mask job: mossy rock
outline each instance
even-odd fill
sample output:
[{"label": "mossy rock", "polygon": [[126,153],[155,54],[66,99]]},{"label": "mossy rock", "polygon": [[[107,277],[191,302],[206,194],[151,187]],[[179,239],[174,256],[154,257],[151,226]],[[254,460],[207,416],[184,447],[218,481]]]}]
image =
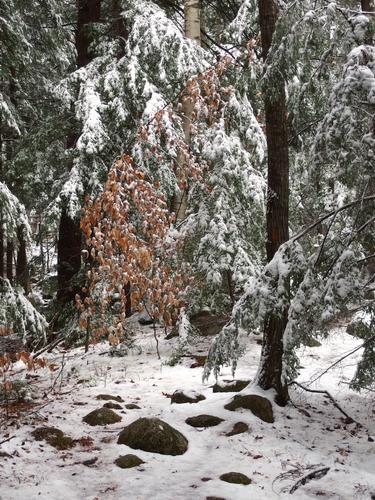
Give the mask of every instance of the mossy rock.
[{"label": "mossy rock", "polygon": [[179,328],[176,324],[176,326],[174,326],[170,332],[165,338],[165,340],[170,340],[179,336]]},{"label": "mossy rock", "polygon": [[218,334],[222,329],[228,321],[228,317],[224,316],[215,315],[207,311],[202,311],[190,317],[190,322],[193,327],[198,331],[201,336],[213,336]]},{"label": "mossy rock", "polygon": [[97,409],[91,412],[83,418],[84,422],[92,426],[105,425],[113,424],[121,421],[122,417],[117,414],[111,409],[102,407],[104,408]]},{"label": "mossy rock", "polygon": [[247,409],[251,411],[254,415],[263,421],[269,423],[273,423],[274,419],[273,410],[271,402],[266,398],[259,395],[252,394],[250,395],[236,395],[225,407],[226,410],[234,411],[239,408]]},{"label": "mossy rock", "polygon": [[124,401],[120,396],[116,396],[104,394],[101,394],[97,395],[96,399],[100,400],[111,401],[111,400],[116,401],[120,403],[120,402],[124,402]]},{"label": "mossy rock", "polygon": [[236,380],[230,381],[224,380],[224,381],[217,383],[213,386],[213,391],[214,393],[219,392],[240,392],[250,384],[250,380]]},{"label": "mossy rock", "polygon": [[251,484],[251,479],[249,478],[245,475],[241,473],[235,472],[231,472],[220,475],[220,478],[222,481],[230,483],[237,484],[247,485]]},{"label": "mossy rock", "polygon": [[180,404],[190,403],[189,404],[197,403],[206,399],[204,395],[198,393],[194,393],[190,395],[189,394],[185,394],[184,392],[180,390],[176,390],[172,395],[171,399],[171,403]]},{"label": "mossy rock", "polygon": [[131,410],[142,409],[139,406],[133,403],[128,403],[130,404],[126,404],[125,407],[126,409]]},{"label": "mossy rock", "polygon": [[224,420],[220,418],[215,416],[208,415],[202,414],[204,415],[199,415],[194,417],[190,417],[185,420],[185,422],[189,425],[193,427],[211,427],[219,425],[220,423],[224,421]]},{"label": "mossy rock", "polygon": [[248,424],[247,424],[243,422],[237,422],[233,427],[233,429],[229,432],[225,435],[229,437],[247,432],[248,432],[249,428]]},{"label": "mossy rock", "polygon": [[103,406],[103,408],[107,408],[115,410],[115,409],[120,410],[124,409],[123,408],[119,403],[116,403],[111,401],[106,403]]},{"label": "mossy rock", "polygon": [[128,455],[124,455],[117,458],[114,463],[119,467],[124,469],[129,468],[137,467],[138,466],[145,463],[145,462],[135,455],[133,454],[126,454]]},{"label": "mossy rock", "polygon": [[322,344],[319,341],[312,337],[310,337],[303,340],[302,343],[304,346],[312,348],[317,347],[321,347]]},{"label": "mossy rock", "polygon": [[128,446],[133,449],[139,449],[144,451],[173,456],[184,454],[188,448],[188,440],[177,430],[165,422],[157,418],[140,418],[135,421],[123,429],[118,438],[118,444],[123,444]]},{"label": "mossy rock", "polygon": [[67,436],[60,430],[56,428],[52,427],[45,427],[36,428],[32,433],[33,437],[38,441],[42,441],[43,440],[55,448],[59,450],[66,450],[71,448],[75,446],[75,443],[73,439]]}]

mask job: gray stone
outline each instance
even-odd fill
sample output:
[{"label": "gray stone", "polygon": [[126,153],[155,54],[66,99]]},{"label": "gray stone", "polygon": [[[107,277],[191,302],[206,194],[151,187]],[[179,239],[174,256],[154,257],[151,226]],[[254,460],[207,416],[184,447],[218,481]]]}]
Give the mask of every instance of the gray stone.
[{"label": "gray stone", "polygon": [[118,438],[118,444],[123,444],[135,449],[140,449],[144,451],[174,456],[184,454],[188,448],[188,440],[177,430],[165,422],[157,418],[140,418],[123,429]]},{"label": "gray stone", "polygon": [[219,425],[220,423],[224,421],[224,420],[220,418],[215,416],[208,415],[202,414],[204,415],[199,415],[194,417],[190,417],[185,420],[185,422],[189,425],[193,427],[211,427]]},{"label": "gray stone", "polygon": [[53,447],[59,450],[65,450],[73,448],[75,444],[74,440],[68,436],[64,435],[62,431],[56,428],[52,427],[44,426],[45,427],[40,427],[34,430],[32,434],[36,441],[45,441]]},{"label": "gray stone", "polygon": [[222,481],[230,483],[237,484],[247,485],[251,484],[251,479],[249,478],[245,475],[241,473],[235,472],[231,472],[220,475],[220,478]]},{"label": "gray stone", "polygon": [[190,322],[193,327],[197,329],[201,336],[212,336],[216,335],[220,332],[227,322],[228,318],[224,316],[220,316],[214,315],[207,311],[203,311],[194,315],[190,318]]},{"label": "gray stone", "polygon": [[274,418],[272,405],[269,400],[259,395],[252,394],[250,395],[236,395],[225,407],[226,410],[234,411],[239,408],[248,409],[257,417],[265,422],[270,423],[274,423]]},{"label": "gray stone", "polygon": [[84,422],[92,426],[113,424],[121,421],[122,417],[117,414],[111,409],[102,407],[104,408],[97,409],[91,412],[83,418]]},{"label": "gray stone", "polygon": [[145,462],[135,455],[133,454],[126,454],[128,455],[121,456],[116,459],[114,463],[119,467],[122,468],[131,468],[136,467],[145,463]]},{"label": "gray stone", "polygon": [[247,432],[248,432],[249,428],[249,427],[246,423],[242,422],[237,422],[233,427],[233,429],[229,432],[225,435],[229,437]]},{"label": "gray stone", "polygon": [[250,381],[251,380],[231,380],[233,381],[224,380],[224,381],[217,383],[213,386],[213,391],[214,393],[219,392],[239,392],[241,391],[249,385]]},{"label": "gray stone", "polygon": [[116,401],[120,403],[120,402],[124,402],[124,401],[120,396],[116,396],[104,394],[101,394],[97,395],[96,399],[100,400],[111,401],[111,400]]},{"label": "gray stone", "polygon": [[133,403],[130,403],[125,405],[125,408],[129,410],[142,409],[139,406]]},{"label": "gray stone", "polygon": [[171,398],[171,403],[180,404],[191,403],[189,404],[197,403],[201,401],[207,399],[201,394],[197,393],[193,395],[190,396],[186,394],[182,391],[180,390],[176,390],[173,394]]},{"label": "gray stone", "polygon": [[111,401],[106,403],[103,406],[103,408],[107,408],[115,410],[115,409],[120,410],[122,410],[123,409],[121,405],[119,403],[115,403]]}]

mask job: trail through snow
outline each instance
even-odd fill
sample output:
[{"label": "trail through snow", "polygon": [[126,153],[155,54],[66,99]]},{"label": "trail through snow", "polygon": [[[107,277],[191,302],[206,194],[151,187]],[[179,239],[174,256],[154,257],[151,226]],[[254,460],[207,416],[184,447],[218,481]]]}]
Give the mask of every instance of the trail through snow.
[{"label": "trail through snow", "polygon": [[[375,402],[373,397],[356,394],[348,388],[360,351],[310,386],[329,390],[349,415],[363,424],[365,429],[346,423],[345,418],[324,395],[306,393],[297,388],[290,389],[293,404],[283,408],[275,407],[275,424],[264,423],[245,410],[231,412],[223,409],[233,393],[212,393],[213,380],[202,384],[202,368],[189,368],[195,359],[183,358],[183,363],[173,367],[162,364],[170,357],[171,343],[163,341],[160,331],[162,362],[156,358],[152,327],[138,327],[138,341],[143,353],[132,352],[122,358],[109,357],[107,344],[95,345],[86,355],[81,348],[65,353],[61,389],[59,378],[52,393],[51,386],[57,373],[39,371],[34,384],[40,396],[37,406],[16,419],[5,419],[4,413],[0,414],[0,442],[8,436],[17,436],[0,446],[0,500],[109,500],[113,499],[200,500],[210,496],[234,500],[306,499],[315,498],[349,500],[356,498],[370,499],[375,492],[375,444],[367,435],[375,435]],[[139,417],[158,417],[182,432],[189,441],[188,451],[184,455],[173,457],[133,450],[116,442],[121,429]],[[299,380],[306,385],[341,355],[358,345],[358,341],[338,328],[320,347],[301,349],[302,372]],[[91,427],[81,421],[84,416],[105,403],[96,399],[97,394],[112,394],[121,396],[125,403],[136,403],[141,410],[116,410],[122,417],[122,422],[104,427]],[[54,426],[76,440],[88,436],[94,440],[65,451],[57,451],[44,441],[35,441],[31,434],[32,430],[41,425]],[[252,378],[255,374],[260,350],[255,337],[250,337],[246,354],[240,361],[236,379]],[[178,389],[201,392],[207,399],[196,404],[171,404],[169,395]],[[201,414],[210,414],[225,420],[216,427],[197,429],[185,424],[185,418]],[[127,453],[134,453],[146,463],[134,469],[121,469],[114,465],[114,459]],[[321,467],[331,468],[326,476],[303,485],[292,495],[288,492],[300,478]],[[242,472],[253,481],[248,486],[225,483],[218,478],[225,472]],[[237,421],[249,424],[249,432],[231,437],[225,436]],[[231,379],[230,368],[222,370],[221,379]],[[63,352],[57,351],[52,356],[57,363],[62,360]],[[97,459],[92,466],[84,466],[82,461]],[[202,340],[202,352],[208,347],[207,341]]]}]

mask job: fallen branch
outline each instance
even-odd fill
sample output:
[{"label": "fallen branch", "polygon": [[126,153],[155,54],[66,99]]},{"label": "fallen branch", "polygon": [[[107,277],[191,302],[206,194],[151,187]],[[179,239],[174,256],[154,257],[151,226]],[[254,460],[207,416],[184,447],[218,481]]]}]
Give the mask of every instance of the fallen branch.
[{"label": "fallen branch", "polygon": [[374,341],[375,341],[375,335],[371,336],[371,337],[351,351],[340,358],[332,364],[315,378],[309,382],[309,386],[315,382],[328,372],[330,370],[346,359],[354,354],[359,350],[365,347],[370,343]]},{"label": "fallen branch", "polygon": [[0,445],[1,445],[15,438],[16,436],[17,435],[12,435],[14,436],[9,437],[6,439],[2,441],[0,441]]},{"label": "fallen branch", "polygon": [[358,426],[362,428],[364,428],[364,426],[360,423],[356,421],[344,411],[341,407],[329,392],[325,390],[322,390],[310,389],[304,386],[298,382],[297,381],[293,381],[288,384],[289,385],[295,385],[307,392],[313,393],[317,393],[326,395],[331,401],[336,408],[347,418],[349,424],[350,423],[354,423]]},{"label": "fallen branch", "polygon": [[325,468],[318,469],[309,473],[296,482],[292,488],[290,489],[289,493],[292,494],[299,488],[314,479],[320,479],[326,475],[329,471],[331,467],[323,467]]},{"label": "fallen branch", "polygon": [[65,339],[64,335],[62,335],[60,336],[52,342],[48,344],[44,347],[35,353],[33,356],[34,359],[38,357],[45,352],[50,352],[59,344]]}]

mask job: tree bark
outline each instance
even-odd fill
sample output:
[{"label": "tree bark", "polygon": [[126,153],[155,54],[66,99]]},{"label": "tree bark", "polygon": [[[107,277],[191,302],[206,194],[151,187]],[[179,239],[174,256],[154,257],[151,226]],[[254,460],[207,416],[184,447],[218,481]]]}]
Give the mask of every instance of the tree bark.
[{"label": "tree bark", "polygon": [[[289,172],[288,139],[286,100],[284,82],[282,78],[278,78],[269,85],[265,92],[264,104],[265,108],[266,131],[268,154],[268,187],[267,210],[267,256],[268,262],[272,260],[280,245],[289,239],[288,221],[289,213]],[[287,308],[280,314],[270,313],[265,322],[261,361],[257,379],[259,386],[265,390],[274,389],[276,393],[276,402],[281,405],[286,405],[288,398],[288,387],[283,372],[283,339],[288,313]],[[273,0],[258,0],[262,43],[262,54],[266,65],[278,15],[277,3]]]},{"label": "tree bark", "polygon": [[[185,26],[185,37],[194,41],[199,45],[201,44],[201,17],[200,0],[184,0]],[[191,128],[191,123],[193,112],[193,104],[189,96],[184,96],[181,103],[182,105],[182,121],[185,143],[189,146],[190,142]],[[176,220],[183,220],[186,215],[187,205],[188,189],[187,187],[176,194],[172,202],[172,211],[176,214]],[[183,154],[179,154],[177,160],[178,164],[181,165],[184,163],[185,159]]]},{"label": "tree bark", "polygon": [[118,58],[122,58],[125,54],[125,50],[126,42],[128,38],[128,32],[125,25],[123,18],[121,16],[121,0],[112,0],[112,30],[114,37],[118,39],[120,43],[120,49],[118,54]]},{"label": "tree bark", "polygon": [[[373,12],[374,10],[374,0],[361,0],[361,10],[365,12]],[[373,33],[371,27],[371,23],[374,23],[373,22],[370,15],[370,25],[367,31],[366,35],[365,40],[368,45],[372,45],[373,43]]]},{"label": "tree bark", "polygon": [[1,210],[0,211],[0,278],[4,277],[5,268],[4,267],[5,263],[4,254],[4,231],[3,220]]},{"label": "tree bark", "polygon": [[25,231],[25,227],[26,226],[22,225],[17,228],[17,236],[19,244],[17,255],[16,268],[16,281],[24,288],[26,295],[30,292],[30,282],[28,269],[27,256],[26,246]]},{"label": "tree bark", "polygon": [[13,262],[14,248],[14,244],[12,240],[8,240],[7,242],[6,255],[6,270],[7,278],[12,285],[13,282]]},{"label": "tree bark", "polygon": [[[77,290],[71,289],[70,284],[72,278],[77,274],[80,269],[81,264],[82,234],[80,230],[80,223],[79,219],[72,218],[68,212],[67,208],[63,206],[59,227],[59,233],[57,249],[58,253],[58,291],[57,296],[58,300],[65,302],[73,299]],[[93,41],[92,24],[100,22],[101,8],[101,0],[77,0],[77,25],[76,34],[77,66],[78,68],[86,66],[93,58],[93,54],[89,47]],[[67,149],[71,148],[75,146],[78,137],[78,133],[72,133],[67,139]]]},{"label": "tree bark", "polygon": [[100,22],[101,8],[101,0],[77,0],[78,13],[77,22],[76,38],[77,60],[77,64],[78,68],[86,66],[93,58],[93,55],[90,51],[90,45],[93,41],[92,24],[95,23]]}]

